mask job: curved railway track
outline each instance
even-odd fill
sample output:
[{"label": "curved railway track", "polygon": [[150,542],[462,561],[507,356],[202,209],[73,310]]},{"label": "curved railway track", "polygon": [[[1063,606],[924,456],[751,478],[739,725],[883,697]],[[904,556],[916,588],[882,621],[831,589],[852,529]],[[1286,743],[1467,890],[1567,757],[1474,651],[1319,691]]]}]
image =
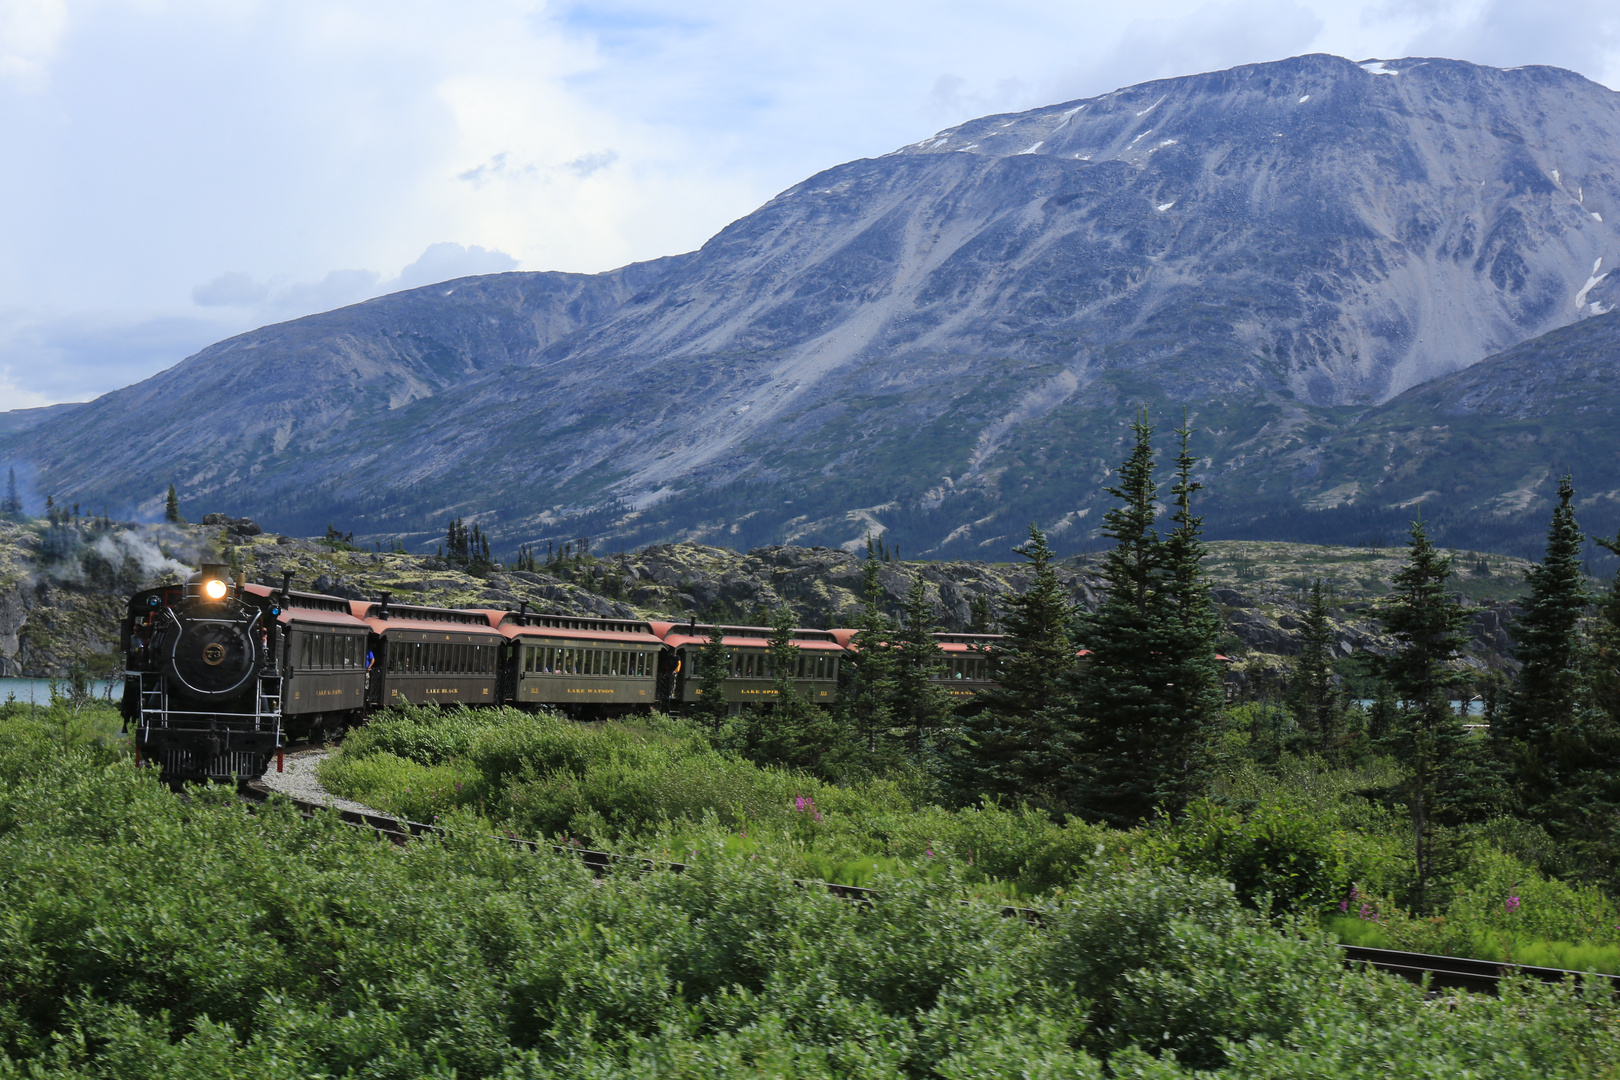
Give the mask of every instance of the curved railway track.
[{"label": "curved railway track", "polygon": [[[1345,965],[1371,967],[1421,983],[1427,977],[1430,987],[1496,993],[1502,980],[1512,977],[1526,977],[1547,982],[1602,980],[1620,994],[1620,978],[1605,974],[1339,944]],[[286,799],[306,818],[320,811],[336,812],[344,823],[371,831],[398,845],[445,834],[445,830],[432,825],[340,809],[274,792],[256,782],[239,786],[241,797],[253,807],[274,797]],[[556,853],[573,855],[598,874],[617,866],[635,866],[647,871],[660,870],[684,873],[688,865],[512,837],[496,837],[502,841],[535,852],[548,849]],[[821,889],[861,906],[872,907],[882,894],[866,888],[819,881],[799,880],[800,887]],[[1039,925],[1050,915],[1043,910],[1009,905],[1000,908],[1002,916],[1018,918]]]}]

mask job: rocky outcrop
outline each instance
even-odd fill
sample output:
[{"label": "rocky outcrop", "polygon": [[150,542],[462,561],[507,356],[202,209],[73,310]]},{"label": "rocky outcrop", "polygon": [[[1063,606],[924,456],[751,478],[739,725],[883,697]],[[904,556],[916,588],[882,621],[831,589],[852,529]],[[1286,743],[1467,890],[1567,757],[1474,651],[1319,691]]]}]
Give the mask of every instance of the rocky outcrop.
[{"label": "rocky outcrop", "polygon": [[[0,675],[61,676],[78,663],[106,675],[117,668],[117,630],[129,593],[181,573],[204,558],[230,564],[258,583],[279,587],[289,571],[295,587],[350,599],[377,599],[387,590],[397,603],[543,611],[626,619],[649,618],[763,624],[785,603],[802,626],[847,626],[862,610],[863,559],[840,548],[775,545],[744,552],[683,541],[602,557],[572,555],[538,571],[497,567],[475,574],[440,557],[361,549],[343,542],[247,532],[226,516],[201,526],[120,526],[67,546],[68,555],[45,562],[42,524],[0,522]],[[1211,545],[1212,598],[1225,626],[1222,652],[1262,669],[1275,669],[1297,654],[1305,597],[1296,582],[1340,569],[1346,584],[1334,594],[1333,621],[1337,655],[1386,654],[1395,646],[1378,622],[1373,600],[1399,562],[1399,552],[1232,542]],[[966,631],[981,600],[996,622],[1031,581],[1023,563],[881,561],[878,572],[886,613],[898,615],[914,579],[921,578],[938,624],[946,630]],[[1511,643],[1506,630],[1516,609],[1508,600],[1483,595],[1458,597],[1471,611],[1474,663],[1510,663]],[[1084,557],[1059,561],[1055,572],[1077,610],[1094,610],[1100,594],[1096,566]],[[1520,566],[1499,559],[1496,577],[1460,580],[1477,591],[1494,589]],[[114,566],[108,552],[125,554]]]}]

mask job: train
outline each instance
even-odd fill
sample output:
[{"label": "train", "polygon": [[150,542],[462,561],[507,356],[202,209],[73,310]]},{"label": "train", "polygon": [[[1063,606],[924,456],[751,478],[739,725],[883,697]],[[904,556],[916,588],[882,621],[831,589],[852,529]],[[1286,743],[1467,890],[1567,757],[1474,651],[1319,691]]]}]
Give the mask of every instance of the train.
[{"label": "train", "polygon": [[[444,608],[395,602],[388,591],[371,602],[294,590],[288,573],[278,589],[232,577],[224,565],[206,564],[182,583],[154,587],[131,596],[120,634],[126,667],[121,710],[140,762],[155,767],[171,783],[258,779],[292,742],[334,739],[378,710],[403,703],[555,709],[582,719],[604,719],[640,711],[689,712],[701,702],[698,655],[718,627],[708,623],[623,619],[511,610]],[[848,673],[842,662],[854,652],[854,629],[794,629],[795,691],[808,702],[831,705]],[[767,627],[720,625],[730,667],[720,687],[729,713],[777,694]],[[952,696],[967,700],[995,687],[994,650],[999,634],[936,634],[943,658],[934,676]]]}]

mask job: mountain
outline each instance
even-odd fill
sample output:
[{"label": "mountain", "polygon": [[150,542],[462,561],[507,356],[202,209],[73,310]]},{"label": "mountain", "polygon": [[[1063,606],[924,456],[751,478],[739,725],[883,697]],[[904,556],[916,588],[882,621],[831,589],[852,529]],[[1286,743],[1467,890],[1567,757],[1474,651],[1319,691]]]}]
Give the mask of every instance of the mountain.
[{"label": "mountain", "polygon": [[[229,508],[305,532],[335,520],[358,534],[429,542],[448,516],[476,517],[501,545],[588,533],[614,545],[693,537],[749,547],[774,542],[847,543],[884,529],[910,554],[998,555],[1037,520],[1069,551],[1094,545],[1105,483],[1135,410],[1146,406],[1163,428],[1187,411],[1212,489],[1211,529],[1233,535],[1264,526],[1305,534],[1350,512],[1386,535],[1405,512],[1372,486],[1334,507],[1327,458],[1308,449],[1385,415],[1403,393],[1620,304],[1620,280],[1604,274],[1620,253],[1620,95],[1570,72],[1541,67],[1501,70],[1435,58],[1368,62],[1308,56],[1130,87],[1098,98],[972,121],[885,156],[842,164],[788,190],[688,255],[598,276],[506,274],[447,283],[250,333],[212,347],[155,378],[0,439],[0,454],[33,468],[37,488],[74,500],[153,503],[173,478],[186,505]],[[1468,544],[1468,495],[1451,541]]]},{"label": "mountain", "polygon": [[1327,541],[1392,534],[1421,511],[1434,535],[1470,546],[1527,555],[1541,551],[1560,476],[1568,472],[1576,483],[1578,520],[1590,532],[1612,535],[1620,528],[1620,311],[1593,317],[1526,342],[1452,375],[1418,386],[1373,409],[1323,417],[1297,432],[1294,442],[1262,458],[1235,457],[1209,481],[1218,515],[1242,524],[1236,534],[1255,537],[1277,534]]}]

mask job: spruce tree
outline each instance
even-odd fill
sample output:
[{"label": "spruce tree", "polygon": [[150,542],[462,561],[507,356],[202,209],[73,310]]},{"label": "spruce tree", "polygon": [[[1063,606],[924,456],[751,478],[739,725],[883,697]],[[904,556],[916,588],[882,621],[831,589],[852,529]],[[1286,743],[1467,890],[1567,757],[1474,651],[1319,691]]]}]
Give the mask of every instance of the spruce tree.
[{"label": "spruce tree", "polygon": [[22,504],[19,494],[15,469],[11,467],[8,471],[7,489],[3,506],[0,506],[0,512],[11,514],[20,514],[22,510]]},{"label": "spruce tree", "polygon": [[883,610],[884,591],[880,581],[881,565],[870,537],[868,556],[862,565],[863,582],[862,607],[853,624],[857,631],[852,640],[852,653],[842,661],[847,682],[841,695],[844,711],[852,726],[855,736],[870,760],[875,762],[883,753],[889,730],[893,725],[893,701],[895,694],[895,678],[894,623]]},{"label": "spruce tree", "polygon": [[[1583,666],[1586,677],[1586,707],[1578,712],[1578,724],[1557,734],[1553,744],[1563,781],[1554,797],[1538,808],[1536,817],[1563,846],[1578,876],[1613,891],[1620,887],[1620,571],[1618,567],[1609,589],[1601,596],[1591,619]],[[1596,543],[1620,557],[1620,536],[1611,539],[1594,537]]]},{"label": "spruce tree", "polygon": [[[1598,602],[1589,643],[1587,661],[1589,688],[1595,708],[1612,724],[1620,729],[1620,566],[1618,566],[1610,587]],[[1620,556],[1620,531],[1614,539],[1594,537],[1594,541],[1616,556]]]},{"label": "spruce tree", "polygon": [[1342,732],[1344,710],[1342,696],[1334,685],[1331,661],[1335,638],[1322,581],[1319,577],[1313,583],[1303,621],[1300,654],[1293,664],[1289,685],[1288,703],[1310,749],[1325,756],[1336,748]]},{"label": "spruce tree", "polygon": [[1118,501],[1104,516],[1103,534],[1115,542],[1102,561],[1104,592],[1097,610],[1080,618],[1081,643],[1090,654],[1080,668],[1077,684],[1084,723],[1073,781],[1075,803],[1087,817],[1126,826],[1146,818],[1165,795],[1162,759],[1156,742],[1162,731],[1182,725],[1166,692],[1180,675],[1180,659],[1170,651],[1181,635],[1175,633],[1175,615],[1165,602],[1166,576],[1165,551],[1154,528],[1159,487],[1154,478],[1153,429],[1143,413],[1133,425],[1134,445],[1118,472],[1118,485],[1104,489]]},{"label": "spruce tree", "polygon": [[907,750],[919,763],[933,751],[937,737],[949,718],[953,705],[947,690],[935,679],[946,656],[933,635],[938,628],[922,575],[915,573],[906,598],[901,621],[894,635],[895,691],[891,711],[895,726],[901,729]]},{"label": "spruce tree", "polygon": [[1437,890],[1449,868],[1448,857],[1456,853],[1438,843],[1437,827],[1456,821],[1458,802],[1470,795],[1471,765],[1465,744],[1466,732],[1449,701],[1467,682],[1467,676],[1455,669],[1466,643],[1467,614],[1445,594],[1451,572],[1450,559],[1435,550],[1420,519],[1412,524],[1407,562],[1394,577],[1394,588],[1377,615],[1398,642],[1397,652],[1380,660],[1379,668],[1400,702],[1387,743],[1410,771],[1401,789],[1411,820],[1414,876],[1409,893],[1413,907],[1421,911],[1438,901]]},{"label": "spruce tree", "polygon": [[1044,533],[1032,523],[1029,540],[1014,551],[1029,562],[1030,583],[1025,591],[1009,600],[1002,620],[1005,637],[990,654],[999,687],[982,695],[962,725],[962,739],[954,754],[955,786],[965,802],[981,795],[1004,795],[1055,804],[1061,799],[1061,778],[1067,762],[1073,721],[1073,697],[1068,685],[1077,661],[1069,628],[1075,612],[1057,577]]},{"label": "spruce tree", "polygon": [[795,627],[792,610],[784,603],[773,612],[768,654],[773,680],[773,693],[770,700],[752,710],[758,733],[759,759],[764,762],[810,771],[823,776],[835,775],[847,754],[847,746],[838,725],[826,711],[799,696],[796,683],[801,652],[794,643]]},{"label": "spruce tree", "polygon": [[1562,782],[1555,743],[1579,727],[1584,687],[1581,668],[1585,656],[1579,628],[1583,612],[1589,601],[1581,574],[1581,555],[1584,539],[1578,528],[1572,506],[1573,488],[1569,475],[1560,480],[1559,501],[1553,512],[1544,558],[1540,565],[1531,565],[1526,574],[1530,590],[1521,615],[1510,628],[1522,666],[1499,724],[1492,727],[1493,744],[1510,760],[1516,791],[1525,806],[1533,808],[1552,797]]},{"label": "spruce tree", "polygon": [[713,625],[707,641],[700,649],[697,656],[698,699],[695,713],[713,729],[718,730],[725,720],[728,708],[724,693],[724,684],[730,673],[731,660],[729,651],[725,644],[722,626]]},{"label": "spruce tree", "polygon": [[990,601],[988,595],[980,594],[973,597],[970,603],[970,622],[968,628],[968,633],[981,634],[988,634],[993,633],[993,619]]},{"label": "spruce tree", "polygon": [[1190,453],[1191,430],[1184,419],[1177,431],[1178,445],[1176,480],[1171,489],[1174,502],[1173,528],[1162,549],[1163,579],[1161,598],[1168,624],[1166,654],[1173,667],[1164,689],[1166,711],[1155,740],[1160,772],[1155,800],[1175,813],[1208,788],[1224,705],[1224,686],[1215,648],[1222,627],[1213,606],[1204,569],[1203,517],[1192,513],[1192,496],[1203,487],[1192,475],[1197,459]]},{"label": "spruce tree", "polygon": [[181,524],[181,519],[177,494],[175,487],[171,482],[167,492],[165,508],[165,521],[174,524]]}]

